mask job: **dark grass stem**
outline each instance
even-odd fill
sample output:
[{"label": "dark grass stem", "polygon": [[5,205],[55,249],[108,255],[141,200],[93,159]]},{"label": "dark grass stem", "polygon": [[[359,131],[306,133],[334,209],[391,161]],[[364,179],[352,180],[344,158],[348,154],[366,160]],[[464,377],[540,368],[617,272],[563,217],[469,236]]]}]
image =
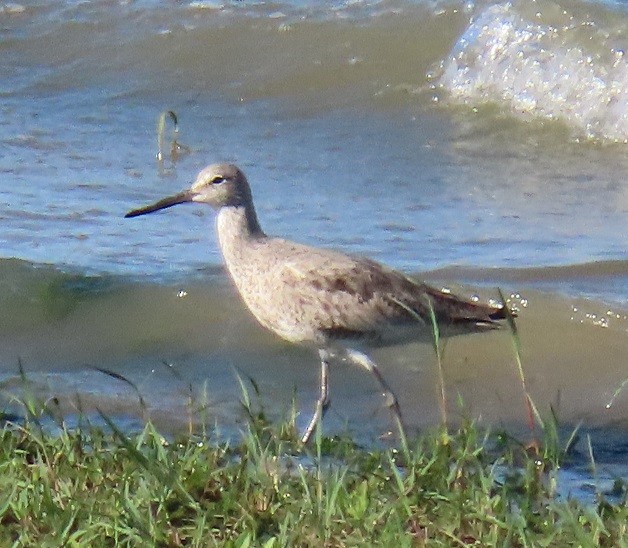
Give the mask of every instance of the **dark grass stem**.
[{"label": "dark grass stem", "polygon": [[443,349],[440,338],[440,331],[436,316],[431,299],[428,298],[428,306],[432,330],[432,344],[436,357],[440,392],[439,405],[442,424],[445,430],[445,434],[447,434],[448,424],[448,417],[446,399],[446,392],[444,376],[443,361]]},{"label": "dark grass stem", "polygon": [[[432,329],[432,344],[436,357],[439,382],[439,389],[440,393],[439,402],[439,406],[442,424],[445,429],[445,434],[447,433],[448,423],[448,418],[446,400],[446,391],[444,378],[443,359],[443,344],[441,343],[440,330],[431,299],[426,297],[428,308],[430,315],[430,322]],[[425,320],[419,314],[404,303],[396,299],[392,300],[401,307],[418,322],[419,325],[425,325]]]},{"label": "dark grass stem", "polygon": [[531,434],[533,446],[539,446],[536,440],[535,427],[535,416],[542,426],[542,421],[534,403],[528,391],[523,367],[521,343],[516,323],[513,315],[501,290],[502,289],[498,289],[498,293],[503,304],[507,323],[511,333],[511,340],[519,377],[524,397],[527,416],[527,424]]}]

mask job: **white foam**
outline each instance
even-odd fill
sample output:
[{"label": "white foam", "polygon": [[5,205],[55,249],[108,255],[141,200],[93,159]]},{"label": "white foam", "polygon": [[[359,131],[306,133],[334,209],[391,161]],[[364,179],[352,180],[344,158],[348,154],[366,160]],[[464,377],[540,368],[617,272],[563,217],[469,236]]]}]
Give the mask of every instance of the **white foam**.
[{"label": "white foam", "polygon": [[566,17],[568,24],[560,25],[542,24],[527,20],[513,8],[511,2],[488,7],[469,26],[459,39],[443,65],[440,83],[448,92],[452,100],[473,105],[490,102],[504,105],[513,114],[525,117],[533,116],[561,120],[573,128],[576,133],[589,138],[628,142],[628,63],[623,50],[612,45],[611,33],[594,29],[594,39],[582,32],[583,26],[593,24],[589,21],[575,21],[573,17]]}]

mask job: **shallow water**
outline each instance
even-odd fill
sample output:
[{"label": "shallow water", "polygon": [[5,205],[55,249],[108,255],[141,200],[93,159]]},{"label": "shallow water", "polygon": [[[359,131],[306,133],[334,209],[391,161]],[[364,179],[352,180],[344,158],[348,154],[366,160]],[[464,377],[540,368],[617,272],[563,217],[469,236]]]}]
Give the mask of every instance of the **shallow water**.
[{"label": "shallow water", "polygon": [[[236,374],[256,380],[264,396],[286,410],[296,389],[305,412],[317,395],[318,361],[313,352],[281,342],[258,327],[240,302],[223,273],[210,271],[177,285],[131,281],[121,276],[87,277],[16,261],[3,261],[5,308],[15,310],[0,326],[1,345],[0,358],[9,377],[17,373],[17,356],[30,376],[49,383],[70,398],[83,392],[110,398],[124,387],[131,406],[137,405],[137,394],[122,383],[113,382],[95,368],[103,368],[122,375],[141,388],[142,395],[155,411],[184,405],[190,385],[194,388],[195,398],[207,397],[212,405],[225,406],[238,417],[239,391]],[[526,283],[517,282],[518,292],[507,292],[520,314],[517,320],[528,389],[540,411],[548,413],[551,405],[565,423],[628,428],[626,394],[613,395],[625,378],[625,358],[628,353],[628,315],[623,307],[581,297],[567,297],[546,289],[557,282],[540,279],[545,291],[535,289],[531,272]],[[484,333],[447,339],[443,361],[452,410],[459,397],[465,406],[453,414],[468,413],[488,424],[514,425],[525,422],[524,403],[508,329]],[[377,351],[375,355],[400,398],[409,423],[418,428],[439,422],[436,363],[428,334],[417,331],[417,343]],[[341,362],[332,372],[335,417],[365,435],[386,428],[388,418],[371,377]],[[421,277],[466,295],[478,294],[483,300],[498,295],[491,287],[514,285],[508,278],[524,271],[477,270],[468,272],[469,283],[481,277],[484,287],[452,285],[447,271],[424,273]],[[464,280],[466,272],[458,269],[455,279]],[[171,421],[188,420],[185,413]],[[378,415],[375,421],[364,419],[372,414]]]},{"label": "shallow water", "polygon": [[[19,390],[18,358],[38,392],[57,396],[67,410],[97,407],[132,421],[143,414],[136,389],[93,368],[106,368],[134,382],[153,418],[172,431],[202,417],[189,411],[189,398],[209,404],[203,417],[228,429],[241,417],[235,371],[256,380],[273,417],[286,413],[296,392],[304,423],[317,393],[318,367],[310,352],[285,345],[257,327],[244,310],[221,270],[211,211],[192,205],[132,221],[121,218],[127,210],[182,189],[207,162],[236,161],[248,175],[265,231],[372,257],[425,279],[489,299],[499,286],[520,306],[519,329],[529,390],[542,415],[553,407],[567,428],[580,422],[607,433],[596,438],[597,450],[626,458],[628,388],[619,390],[628,375],[628,184],[628,65],[626,59],[628,12],[624,4],[596,2],[337,2],[320,5],[310,2],[46,2],[0,3],[0,308],[0,369],[5,397]],[[444,364],[451,416],[469,414],[486,424],[520,429],[526,419],[508,330],[491,333],[451,338],[446,347]],[[439,421],[434,354],[424,340],[376,354],[413,428],[423,428]],[[369,376],[340,363],[332,373],[333,406],[324,424],[331,431],[349,429],[362,439],[373,439],[389,428],[389,418]],[[157,120],[169,108],[179,115],[177,138],[190,151],[157,163]]]}]

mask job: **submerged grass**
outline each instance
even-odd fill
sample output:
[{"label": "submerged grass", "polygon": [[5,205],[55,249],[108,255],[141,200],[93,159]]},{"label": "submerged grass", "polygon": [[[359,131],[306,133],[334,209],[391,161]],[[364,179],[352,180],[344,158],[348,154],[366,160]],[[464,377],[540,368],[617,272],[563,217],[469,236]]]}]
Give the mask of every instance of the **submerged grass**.
[{"label": "submerged grass", "polygon": [[413,440],[401,454],[395,449],[367,449],[358,447],[348,438],[324,438],[319,427],[311,447],[302,448],[293,419],[272,427],[246,398],[249,420],[241,442],[211,442],[205,437],[188,436],[167,442],[150,422],[134,436],[124,433],[107,417],[102,428],[83,421],[83,426],[71,430],[61,422],[56,433],[48,435],[34,414],[21,424],[6,423],[0,432],[0,545],[72,545],[77,544],[147,546],[285,546],[378,544],[408,546],[498,545],[511,546],[628,546],[628,501],[611,505],[601,497],[597,506],[585,506],[574,500],[556,500],[537,459],[511,440],[496,444],[495,438],[483,433],[472,423],[466,423],[444,437],[441,428]]}]

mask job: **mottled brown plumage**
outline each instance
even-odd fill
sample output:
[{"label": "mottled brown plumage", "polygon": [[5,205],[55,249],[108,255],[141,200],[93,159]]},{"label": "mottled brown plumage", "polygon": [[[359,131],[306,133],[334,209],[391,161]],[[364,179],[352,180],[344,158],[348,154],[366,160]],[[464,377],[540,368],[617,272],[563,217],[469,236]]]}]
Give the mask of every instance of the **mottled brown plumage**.
[{"label": "mottled brown plumage", "polygon": [[315,414],[303,436],[303,442],[307,441],[327,405],[327,370],[329,359],[341,352],[355,362],[374,373],[390,400],[390,404],[401,426],[401,415],[396,399],[386,384],[374,363],[364,354],[347,348],[363,342],[370,344],[388,344],[407,338],[421,322],[431,327],[430,310],[431,306],[439,323],[456,324],[471,330],[477,326],[489,325],[505,317],[503,307],[477,303],[411,280],[402,274],[371,260],[304,245],[264,234],[257,219],[249,186],[245,176],[237,167],[229,164],[215,164],[203,169],[190,189],[146,207],[131,211],[125,216],[134,217],[186,202],[206,203],[218,209],[217,224],[218,239],[227,269],[245,304],[262,325],[288,341],[318,347],[321,360],[321,392]]}]

